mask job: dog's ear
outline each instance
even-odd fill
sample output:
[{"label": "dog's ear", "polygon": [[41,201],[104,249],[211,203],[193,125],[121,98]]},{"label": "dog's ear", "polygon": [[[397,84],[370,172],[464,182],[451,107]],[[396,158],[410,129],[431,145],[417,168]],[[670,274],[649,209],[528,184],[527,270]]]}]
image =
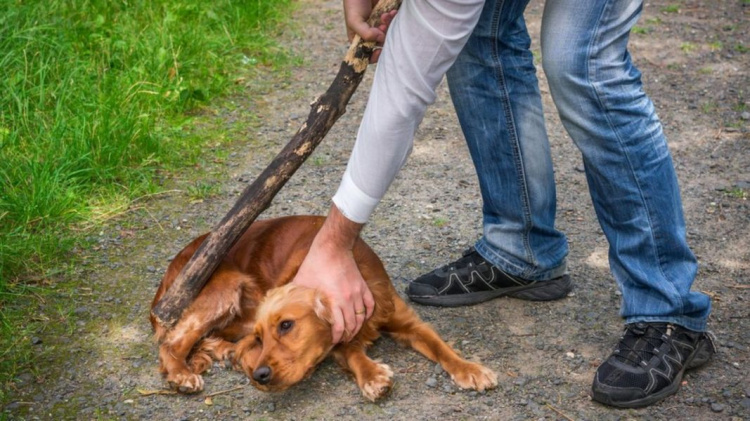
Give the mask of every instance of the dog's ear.
[{"label": "dog's ear", "polygon": [[333,323],[332,312],[331,312],[329,300],[319,291],[315,292],[313,307],[316,315],[320,320],[324,321],[330,325],[334,324]]}]

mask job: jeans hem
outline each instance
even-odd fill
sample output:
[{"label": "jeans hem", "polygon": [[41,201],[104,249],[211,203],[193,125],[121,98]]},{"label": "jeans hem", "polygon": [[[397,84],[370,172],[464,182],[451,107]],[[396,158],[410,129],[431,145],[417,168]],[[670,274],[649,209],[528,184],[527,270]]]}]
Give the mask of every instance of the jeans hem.
[{"label": "jeans hem", "polygon": [[492,247],[482,238],[476,242],[475,247],[476,251],[486,260],[510,275],[517,276],[527,280],[540,281],[548,281],[562,276],[568,274],[567,262],[565,258],[562,259],[561,263],[551,268],[542,270],[526,263],[520,262],[516,259],[508,257],[501,251],[497,250]]},{"label": "jeans hem", "polygon": [[672,317],[654,316],[648,317],[639,316],[635,317],[626,318],[626,324],[642,322],[657,322],[672,323],[697,332],[703,332],[707,330],[707,320],[703,318],[681,317]]}]

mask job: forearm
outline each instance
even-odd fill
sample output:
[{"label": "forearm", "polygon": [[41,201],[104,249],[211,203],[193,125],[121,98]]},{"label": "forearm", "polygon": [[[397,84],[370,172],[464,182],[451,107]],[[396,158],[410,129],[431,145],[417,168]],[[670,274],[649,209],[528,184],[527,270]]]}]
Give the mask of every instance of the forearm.
[{"label": "forearm", "polygon": [[482,8],[483,0],[462,1],[454,0],[421,0],[417,1],[405,1],[389,29],[387,39],[376,71],[373,85],[357,137],[356,143],[339,190],[334,197],[334,202],[348,219],[361,223],[365,223],[405,162],[412,149],[414,135],[428,105],[434,102],[436,88],[464,45],[475,25]]},{"label": "forearm", "polygon": [[338,251],[347,251],[352,250],[362,228],[363,224],[357,223],[350,220],[341,213],[336,205],[332,205],[327,218],[315,239],[316,245]]}]

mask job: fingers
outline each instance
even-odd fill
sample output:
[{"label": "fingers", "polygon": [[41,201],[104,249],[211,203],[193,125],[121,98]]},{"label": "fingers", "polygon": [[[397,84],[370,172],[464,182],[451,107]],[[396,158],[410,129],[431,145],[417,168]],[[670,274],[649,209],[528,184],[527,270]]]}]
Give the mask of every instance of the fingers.
[{"label": "fingers", "polygon": [[395,17],[397,12],[398,11],[394,10],[387,13],[385,13],[381,14],[381,21],[379,26],[378,27],[383,33],[387,32],[387,28],[388,28]]},{"label": "fingers", "polygon": [[363,21],[357,23],[350,26],[351,31],[359,35],[363,40],[368,41],[373,41],[377,43],[383,43],[385,40],[385,32],[379,28],[368,26],[370,25]]},{"label": "fingers", "polygon": [[[363,326],[366,319],[369,317],[367,309],[363,299],[358,296],[354,296],[351,301],[346,303],[342,309],[344,316],[345,324],[344,335],[342,336],[342,340],[348,342],[352,340]],[[368,289],[366,292],[371,296]]]},{"label": "fingers", "polygon": [[344,314],[345,324],[345,333],[341,340],[347,342],[351,341],[358,331],[361,326],[361,320],[359,320],[359,325],[355,312],[355,310],[351,303],[346,303],[342,310]]},{"label": "fingers", "polygon": [[335,344],[339,343],[344,338],[345,328],[345,319],[341,309],[334,306],[331,310],[334,323],[332,327],[332,343]]},{"label": "fingers", "polygon": [[373,315],[375,307],[375,302],[372,293],[369,288],[366,288],[365,293],[363,296],[363,304],[365,311],[366,318],[364,319],[369,319]]},{"label": "fingers", "polygon": [[380,23],[376,28],[383,33],[383,41],[378,41],[378,44],[372,54],[370,58],[370,63],[376,63],[378,62],[382,47],[385,41],[386,34],[389,27],[392,21],[396,15],[397,11],[396,10],[390,12],[382,14]]},{"label": "fingers", "polygon": [[347,342],[351,341],[361,329],[367,319],[371,317],[374,311],[375,306],[373,296],[366,284],[362,281],[362,289],[353,293],[350,298],[342,301],[339,310],[343,320],[342,335],[337,337],[334,332],[334,343],[337,343],[336,339]]}]

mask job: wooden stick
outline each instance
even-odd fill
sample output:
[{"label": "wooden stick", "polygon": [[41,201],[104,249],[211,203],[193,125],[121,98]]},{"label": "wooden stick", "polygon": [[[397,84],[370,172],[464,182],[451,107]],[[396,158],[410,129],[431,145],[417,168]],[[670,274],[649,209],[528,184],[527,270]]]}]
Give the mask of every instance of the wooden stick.
[{"label": "wooden stick", "polygon": [[208,394],[206,397],[209,398],[224,394],[230,393],[244,388],[246,386],[238,386],[233,388],[219,391]]},{"label": "wooden stick", "polygon": [[569,421],[576,421],[558,409],[549,404],[546,404],[546,406],[559,415]]},{"label": "wooden stick", "polygon": [[[204,241],[176,278],[173,284],[153,309],[152,314],[161,325],[170,328],[176,323],[183,311],[195,298],[226,254],[262,211],[268,207],[273,198],[322,140],[339,117],[345,113],[347,104],[363,77],[375,46],[375,42],[365,42],[356,35],[341,65],[338,73],[328,90],[311,104],[311,110],[306,120],[291,140],[252,184],[247,187],[233,207]],[[380,0],[373,11],[368,22],[373,26],[379,23],[381,15],[399,7],[402,0]]]}]

